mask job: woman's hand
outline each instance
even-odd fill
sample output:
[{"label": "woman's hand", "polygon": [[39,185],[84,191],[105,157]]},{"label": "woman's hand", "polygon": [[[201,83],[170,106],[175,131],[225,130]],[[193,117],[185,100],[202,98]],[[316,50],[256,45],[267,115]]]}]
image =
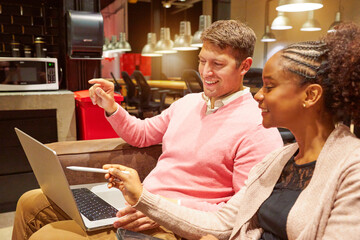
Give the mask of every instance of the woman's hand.
[{"label": "woman's hand", "polygon": [[209,234],[207,235],[202,237],[200,240],[219,240],[214,236]]},{"label": "woman's hand", "polygon": [[136,170],[121,165],[115,164],[107,164],[103,166],[103,169],[109,169],[109,173],[106,174],[105,177],[109,181],[108,186],[109,188],[114,187],[120,189],[126,201],[131,205],[133,205],[137,203],[142,193],[143,189],[140,179]]},{"label": "woman's hand", "polygon": [[111,82],[104,79],[92,79],[87,82],[94,85],[89,89],[89,95],[92,102],[95,106],[95,104],[99,106],[105,110],[108,115],[110,115],[116,111],[118,106],[117,105],[114,99],[114,84]]}]

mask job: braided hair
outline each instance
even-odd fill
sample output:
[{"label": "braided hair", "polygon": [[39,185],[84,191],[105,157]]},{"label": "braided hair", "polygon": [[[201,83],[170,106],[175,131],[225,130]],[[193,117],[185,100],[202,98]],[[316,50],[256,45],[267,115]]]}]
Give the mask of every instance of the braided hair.
[{"label": "braided hair", "polygon": [[301,86],[306,84],[317,83],[323,87],[324,93],[325,107],[333,116],[336,122],[352,119],[355,124],[360,124],[360,27],[354,23],[342,23],[337,26],[335,32],[328,33],[319,41],[310,41],[292,44],[282,50],[282,56],[285,60],[283,63],[285,69],[297,75]]}]

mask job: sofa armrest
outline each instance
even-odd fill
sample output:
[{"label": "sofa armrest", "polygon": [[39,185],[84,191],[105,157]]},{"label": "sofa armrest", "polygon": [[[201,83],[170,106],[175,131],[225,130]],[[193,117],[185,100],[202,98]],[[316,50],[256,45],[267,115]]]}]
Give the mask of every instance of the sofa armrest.
[{"label": "sofa armrest", "polygon": [[57,153],[60,162],[70,185],[83,184],[101,182],[107,182],[104,178],[104,174],[84,172],[77,172],[66,169],[67,166],[75,165],[76,166],[93,167],[102,168],[103,165],[108,163],[117,164],[121,164],[133,168],[137,170],[142,181],[155,166],[159,157],[162,152],[162,149],[160,144],[144,148],[133,147],[120,138],[113,138],[109,139],[87,140],[58,142],[46,144],[46,145]]}]

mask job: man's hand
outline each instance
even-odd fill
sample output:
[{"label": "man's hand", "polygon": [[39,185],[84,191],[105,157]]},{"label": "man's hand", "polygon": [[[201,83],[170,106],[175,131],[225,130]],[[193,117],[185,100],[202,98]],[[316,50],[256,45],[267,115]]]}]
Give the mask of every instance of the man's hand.
[{"label": "man's hand", "polygon": [[116,228],[122,227],[122,228],[133,231],[142,231],[155,228],[159,226],[156,222],[151,219],[143,214],[142,212],[138,211],[130,206],[127,207],[118,211],[117,216],[119,219],[114,222],[113,226]]},{"label": "man's hand", "polygon": [[94,85],[89,89],[89,95],[94,105],[96,104],[105,110],[108,115],[110,115],[116,111],[118,106],[117,105],[114,99],[114,84],[111,82],[104,79],[92,79],[87,82]]}]

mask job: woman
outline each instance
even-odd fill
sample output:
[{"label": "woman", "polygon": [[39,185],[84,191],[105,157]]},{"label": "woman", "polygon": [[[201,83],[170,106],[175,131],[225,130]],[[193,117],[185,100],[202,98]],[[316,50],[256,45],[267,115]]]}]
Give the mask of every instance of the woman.
[{"label": "woman", "polygon": [[[184,208],[146,191],[141,185],[135,170],[119,165],[105,165],[104,169],[110,169],[107,175],[110,187],[114,186],[120,189],[129,203],[164,226],[183,237],[191,239],[199,238],[209,233],[220,239],[322,239],[326,238],[341,239],[357,239],[360,231],[360,140],[355,137],[346,126],[338,123],[351,118],[356,124],[360,124],[360,27],[348,22],[338,27],[335,33],[330,33],[317,42],[304,42],[291,45],[272,56],[266,64],[263,71],[263,86],[255,97],[262,111],[264,127],[287,127],[295,136],[297,143],[289,145],[268,155],[263,161],[252,169],[246,184],[222,209],[215,213],[203,212]],[[119,170],[128,170],[131,174],[124,174]]]}]

